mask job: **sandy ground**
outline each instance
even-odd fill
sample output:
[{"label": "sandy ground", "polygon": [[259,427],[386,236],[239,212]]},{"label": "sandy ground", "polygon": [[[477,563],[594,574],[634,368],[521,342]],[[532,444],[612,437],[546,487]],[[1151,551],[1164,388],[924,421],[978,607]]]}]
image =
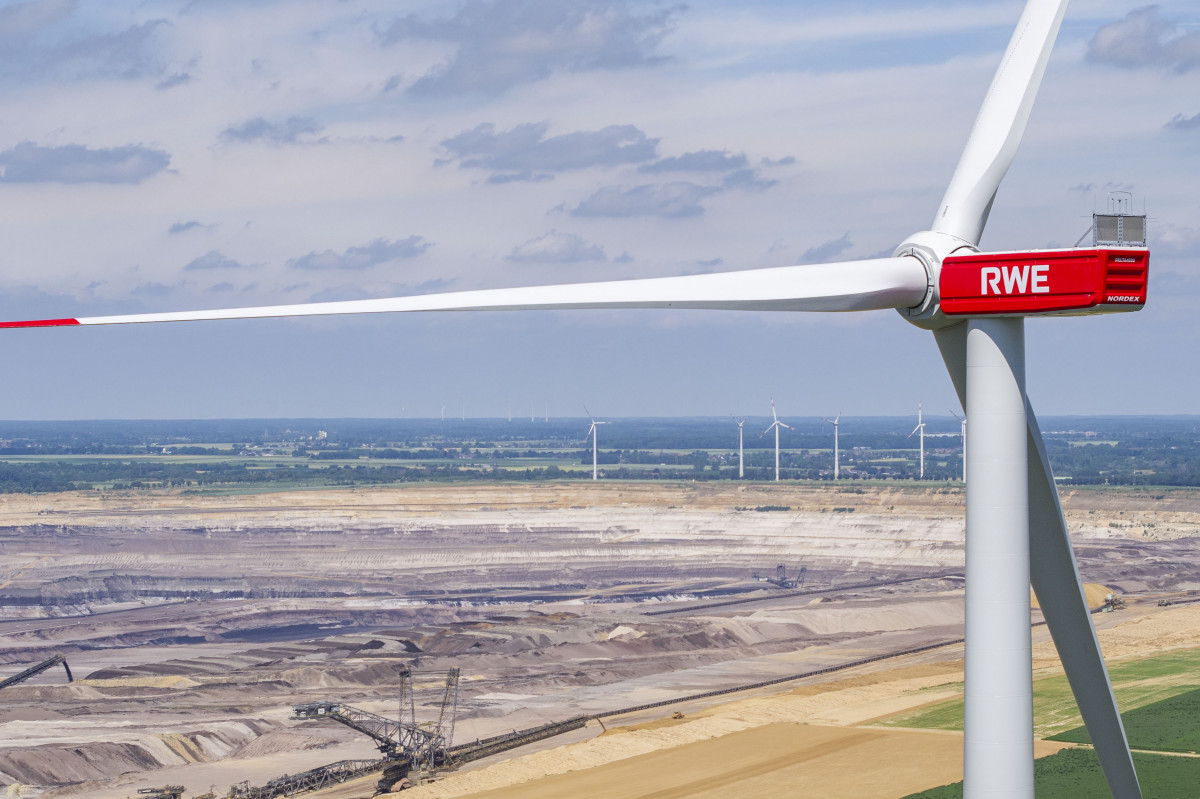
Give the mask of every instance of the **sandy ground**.
[{"label": "sandy ground", "polygon": [[[882,670],[717,706],[676,720],[668,718],[618,728],[619,720],[610,721],[607,733],[589,741],[521,757],[397,794],[412,799],[504,799],[576,796],[601,797],[770,797],[790,794],[809,797],[878,798],[898,797],[962,779],[961,733],[869,727],[871,720],[961,695],[961,647],[947,647],[944,661],[919,665],[902,665],[907,657]],[[1200,645],[1200,606],[1159,608],[1148,606],[1102,617],[1101,645],[1111,661]],[[1040,677],[1062,671],[1051,643],[1045,639],[1034,646],[1035,667]],[[1036,756],[1046,756],[1064,747],[1056,742],[1036,741]],[[348,786],[342,790],[347,798],[354,793]]]},{"label": "sandy ground", "polygon": [[[41,779],[46,798],[123,799],[141,788],[176,781],[193,794],[247,779],[253,784],[343,758],[372,757],[367,741],[338,726],[288,720],[292,703],[331,699],[394,716],[397,668],[407,664],[420,672],[419,716],[429,718],[446,668],[463,668],[458,742],[568,717],[781,676],[961,636],[962,581],[944,577],[962,566],[962,492],[956,488],[903,485],[872,489],[801,485],[618,484],[415,486],[224,497],[83,493],[43,497],[0,496],[0,676],[54,652],[65,652],[80,680],[68,687],[56,671],[5,691],[0,713],[0,763]],[[684,719],[668,719],[674,707],[637,713],[468,768],[405,796],[637,796],[774,795],[802,784],[805,796],[898,796],[960,778],[961,735],[869,727],[873,720],[956,695],[961,679],[961,647],[949,647],[801,683],[680,705]],[[1109,658],[1200,645],[1200,607],[1157,608],[1154,599],[1200,589],[1195,536],[1200,535],[1200,492],[1093,491],[1071,491],[1063,499],[1093,604],[1110,590],[1143,594],[1127,611],[1094,617]],[[820,595],[788,596],[750,578],[781,563],[806,565]],[[1043,627],[1034,631],[1036,674],[1060,669]],[[651,618],[646,609],[687,609],[732,596],[753,602]],[[371,796],[375,778],[320,794],[328,799]],[[914,582],[848,590],[836,586],[900,578]]]}]

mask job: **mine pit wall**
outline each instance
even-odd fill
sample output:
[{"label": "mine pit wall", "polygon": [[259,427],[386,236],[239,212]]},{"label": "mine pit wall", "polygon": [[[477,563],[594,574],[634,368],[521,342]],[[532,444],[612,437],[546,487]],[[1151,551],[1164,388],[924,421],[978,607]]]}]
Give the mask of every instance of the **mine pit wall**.
[{"label": "mine pit wall", "polygon": [[110,780],[126,773],[152,771],[164,768],[218,760],[231,756],[277,725],[254,718],[206,724],[206,729],[152,734],[113,732],[109,742],[34,745],[17,750],[0,748],[0,785],[13,784],[50,786],[84,782]]},{"label": "mine pit wall", "polygon": [[[66,526],[36,525],[0,528],[0,553],[17,540],[54,554],[24,569],[0,591],[0,605],[30,618],[41,608],[47,616],[75,615],[84,609],[125,602],[206,599],[405,597],[426,601],[489,601],[500,597],[542,602],[604,591],[625,602],[654,598],[656,592],[639,586],[681,584],[707,591],[730,591],[719,583],[748,582],[752,572],[772,573],[777,564],[808,567],[810,581],[859,582],[864,575],[919,576],[961,567],[962,516],[944,512],[931,519],[886,512],[834,513],[830,509],[766,512],[671,508],[598,508],[525,512],[459,511],[460,521],[407,520],[330,529],[328,520],[298,519],[284,528],[275,519],[260,526],[214,519],[212,527],[176,526],[170,518],[161,528],[140,517],[128,526]],[[583,516],[573,524],[546,524],[545,516]],[[502,516],[503,522],[479,523],[469,517]],[[233,560],[242,574],[228,574]]]}]

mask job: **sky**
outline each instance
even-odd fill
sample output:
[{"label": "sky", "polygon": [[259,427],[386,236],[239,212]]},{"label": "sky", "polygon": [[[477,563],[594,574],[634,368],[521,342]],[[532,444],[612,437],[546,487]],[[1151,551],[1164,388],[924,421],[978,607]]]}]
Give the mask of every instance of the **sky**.
[{"label": "sky", "polygon": [[[495,0],[385,2],[381,0],[0,1],[0,319],[68,317],[380,297],[439,291],[687,274],[884,256],[912,233],[928,227],[1022,7],[1013,2],[874,2]],[[0,419],[308,417],[402,417],[540,415],[652,416],[765,415],[773,396],[782,416],[915,415],[917,403],[938,414],[960,409],[931,336],[892,313],[808,314],[637,310],[407,314],[0,331]],[[1040,414],[1200,414],[1200,187],[1200,5],[1076,0],[1069,8],[1022,146],[1000,190],[980,247],[987,249],[1070,247],[1119,191],[1150,217],[1150,301],[1140,313],[1028,322],[1028,393]]]}]

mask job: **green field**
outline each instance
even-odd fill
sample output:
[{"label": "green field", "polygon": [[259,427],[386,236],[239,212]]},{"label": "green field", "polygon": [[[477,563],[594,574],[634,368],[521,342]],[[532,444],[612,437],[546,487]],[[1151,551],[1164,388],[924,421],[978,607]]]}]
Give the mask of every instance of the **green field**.
[{"label": "green field", "polygon": [[[1118,702],[1124,713],[1191,692],[1200,687],[1200,648],[1163,653],[1155,656],[1108,663],[1108,669]],[[1039,678],[1034,683],[1034,712],[1035,734],[1044,737],[1066,732],[1083,724],[1065,676]],[[883,726],[953,730],[961,730],[963,722],[963,700],[959,698],[933,704],[893,716],[878,723]],[[1200,720],[1194,725],[1200,729]]]},{"label": "green field", "polygon": [[[1035,787],[1037,796],[1055,799],[1112,799],[1094,751],[1089,748],[1071,748],[1035,761]],[[1200,785],[1200,758],[1134,752],[1134,761],[1145,799],[1183,799],[1196,796]],[[904,799],[960,799],[964,796],[961,782],[910,795]]]},{"label": "green field", "polygon": [[[1200,688],[1122,714],[1125,730],[1130,746],[1135,749],[1186,752],[1194,753],[1200,750]],[[1051,740],[1079,743],[1091,743],[1085,728],[1081,726],[1051,737]]]},{"label": "green field", "polygon": [[[1189,752],[1200,750],[1200,647],[1108,664],[1109,671],[1132,749]],[[1094,751],[1089,746],[1063,750],[1034,764],[1037,796],[1109,799],[1110,795]],[[1053,740],[1089,743],[1065,676],[1040,678],[1034,682],[1035,735]],[[1146,799],[1200,796],[1200,758],[1135,751],[1134,760]],[[878,722],[886,726],[962,730],[963,706],[961,698],[937,703]],[[911,795],[905,799],[959,799],[963,794],[961,782]]]}]

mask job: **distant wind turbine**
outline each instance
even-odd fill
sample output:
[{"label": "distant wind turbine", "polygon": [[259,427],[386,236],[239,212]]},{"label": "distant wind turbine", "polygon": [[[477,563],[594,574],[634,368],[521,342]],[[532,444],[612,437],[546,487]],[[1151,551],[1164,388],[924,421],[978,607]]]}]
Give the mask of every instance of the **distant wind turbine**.
[{"label": "distant wind turbine", "polygon": [[836,481],[839,477],[839,447],[838,436],[839,420],[844,410],[843,408],[833,420],[826,418],[822,419],[828,423],[832,424],[834,429],[834,478]]},{"label": "distant wind turbine", "polygon": [[747,419],[738,420],[731,415],[731,419],[735,422],[738,428],[739,460],[739,479],[744,479],[744,460],[743,437],[743,427]]},{"label": "distant wind turbine", "polygon": [[967,419],[964,417],[960,417],[951,409],[950,414],[960,421],[961,427],[962,455],[962,480],[965,486],[967,479]]},{"label": "distant wind turbine", "polygon": [[778,420],[773,400],[771,397],[771,404],[773,423],[759,436],[762,438],[773,429],[775,433],[775,482],[780,481],[780,452],[779,431],[780,427],[785,427],[790,430],[794,430],[794,428]]},{"label": "distant wind turbine", "polygon": [[919,466],[920,479],[924,479],[924,445],[925,425],[922,420],[922,407],[920,402],[918,405],[918,424],[908,436],[909,439],[915,434],[919,433],[920,451],[920,468]]},{"label": "distant wind turbine", "polygon": [[585,411],[588,415],[591,424],[587,436],[585,436],[585,442],[590,437],[593,443],[593,481],[598,480],[598,426],[609,422],[597,421],[591,417],[590,411],[584,406]]}]

